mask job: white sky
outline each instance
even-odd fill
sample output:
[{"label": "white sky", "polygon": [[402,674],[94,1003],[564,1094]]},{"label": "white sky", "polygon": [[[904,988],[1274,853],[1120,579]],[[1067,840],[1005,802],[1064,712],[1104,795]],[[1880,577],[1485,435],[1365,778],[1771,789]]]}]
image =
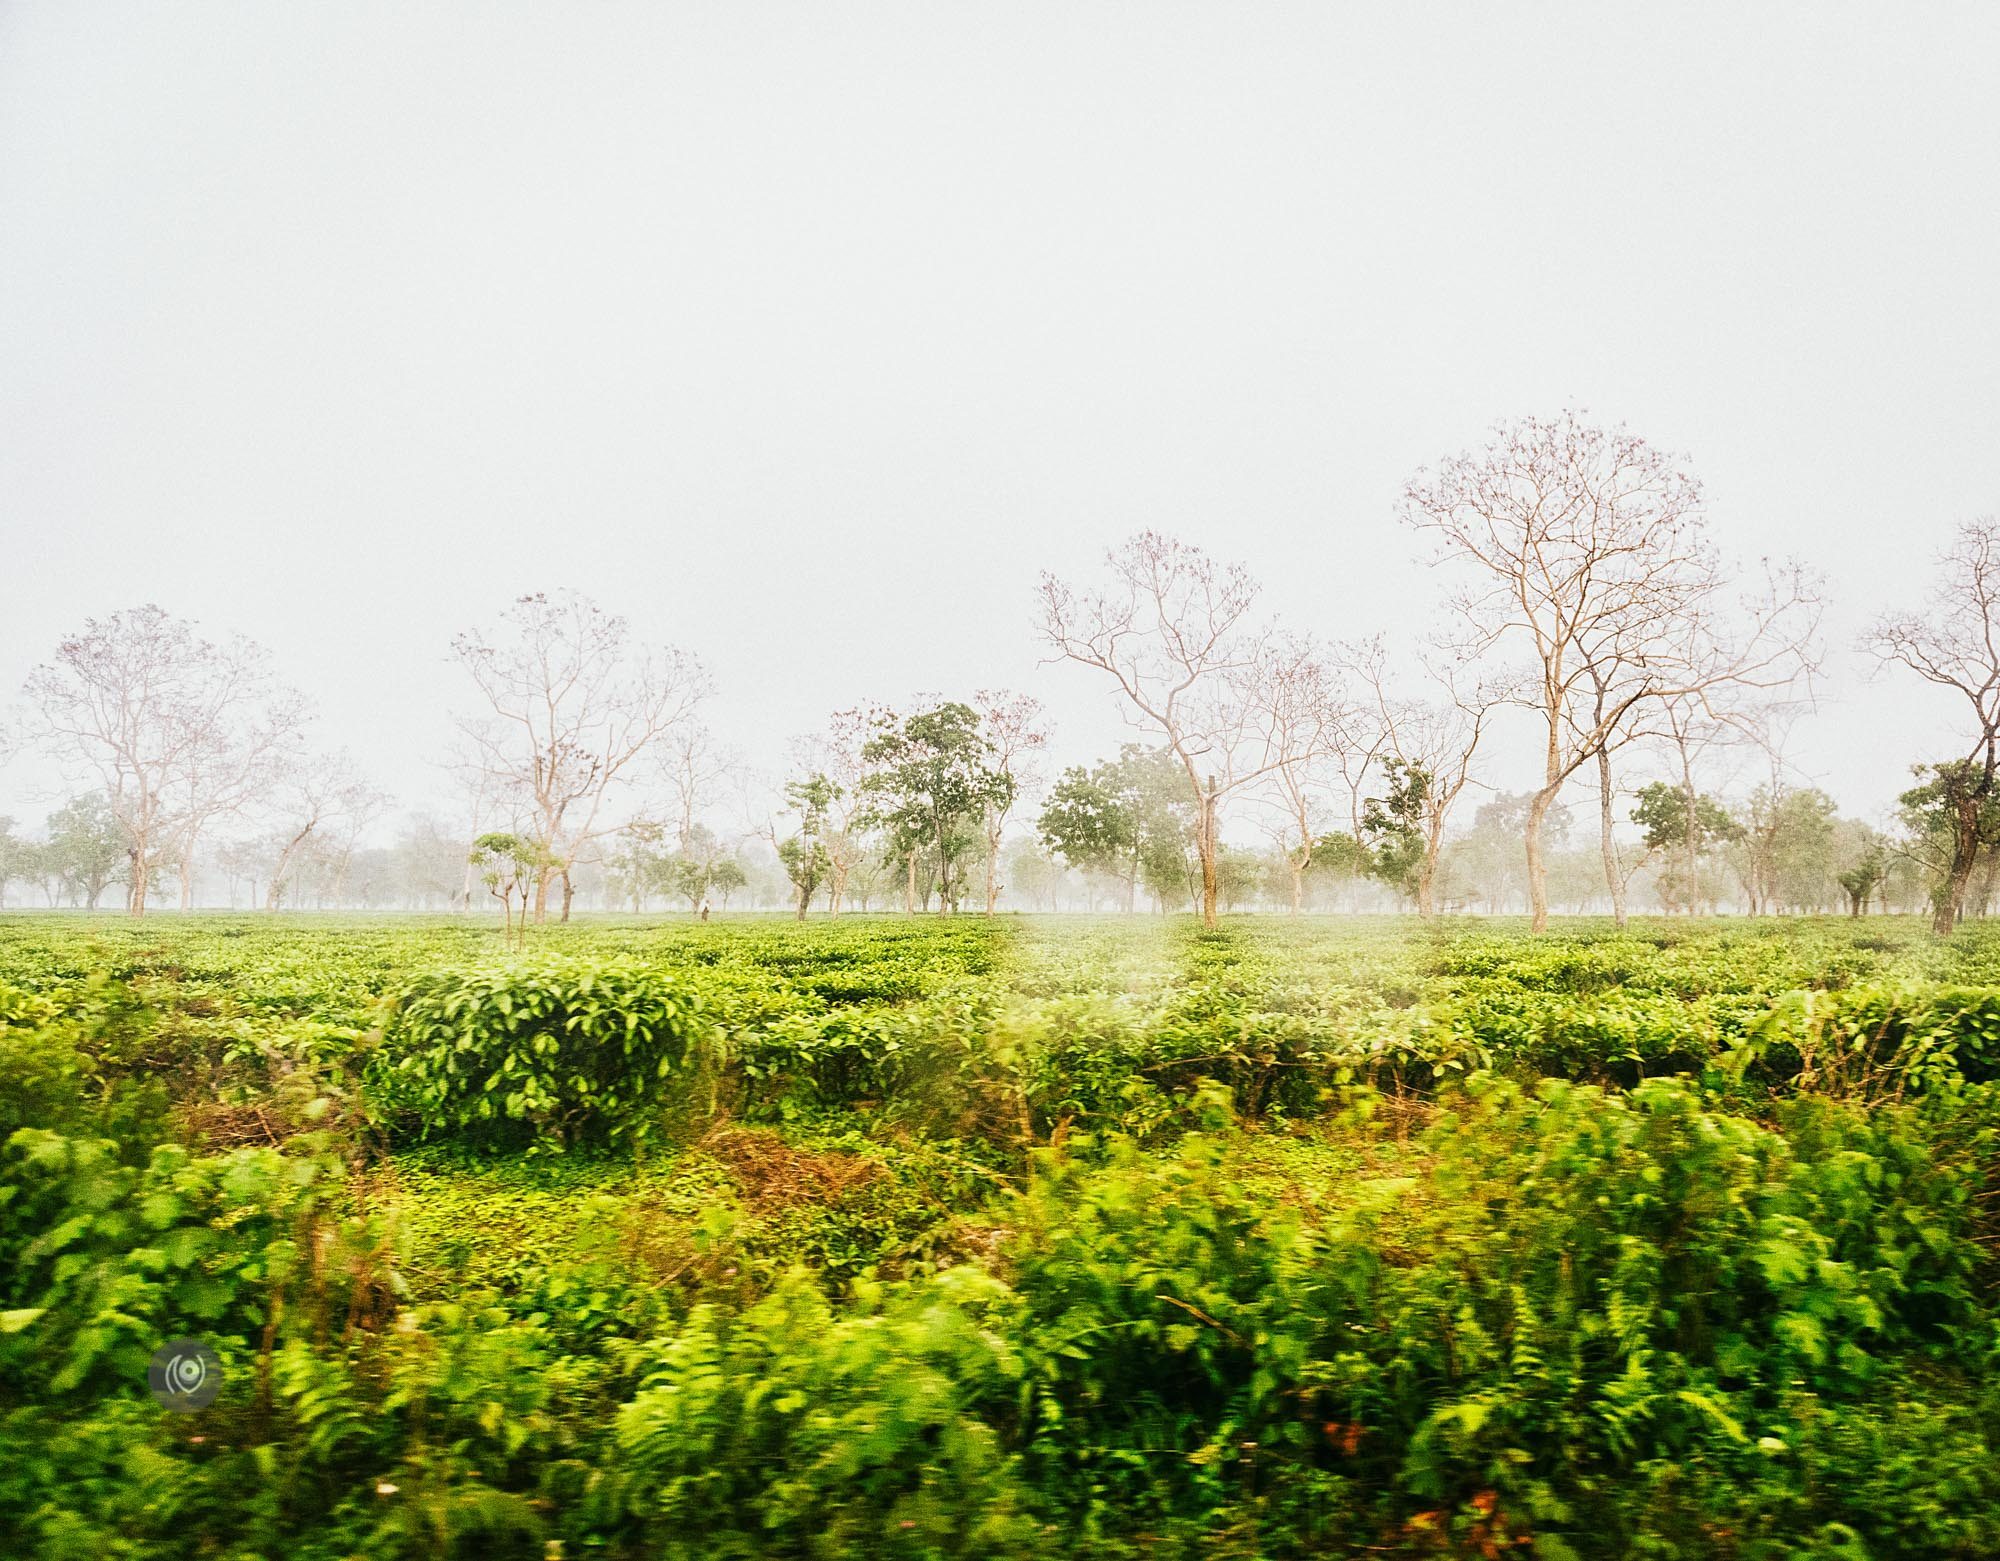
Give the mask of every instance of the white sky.
[{"label": "white sky", "polygon": [[[1332,636],[1422,625],[1435,591],[1392,511],[1403,478],[1506,415],[1578,405],[1691,454],[1732,552],[1808,555],[1832,576],[1830,695],[1798,754],[1852,812],[1879,814],[1947,709],[1906,681],[1868,682],[1847,648],[1875,608],[1912,600],[1951,525],[2000,506],[2000,6],[884,5],[67,3],[0,3],[0,700],[82,618],[144,601],[265,642],[379,781],[412,803],[434,794],[458,682],[445,645],[521,591],[570,584],[708,659],[721,686],[715,722],[763,764],[835,708],[924,689],[1023,686],[1052,705],[1064,762],[1106,753],[1123,735],[1109,700],[1082,669],[1037,666],[1029,593],[1039,568],[1074,571],[1142,524],[1247,561],[1287,620]],[[41,769],[20,757],[0,771],[0,809],[38,820]],[[1503,754],[1490,779],[1519,790],[1532,767]]]}]

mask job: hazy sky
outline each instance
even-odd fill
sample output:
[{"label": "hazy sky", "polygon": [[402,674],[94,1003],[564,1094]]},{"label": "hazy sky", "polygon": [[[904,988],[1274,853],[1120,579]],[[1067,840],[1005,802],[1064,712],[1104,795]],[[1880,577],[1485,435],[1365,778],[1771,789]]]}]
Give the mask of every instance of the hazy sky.
[{"label": "hazy sky", "polygon": [[[0,1],[0,697],[83,618],[146,601],[267,643],[380,782],[414,802],[433,792],[458,682],[446,642],[523,591],[569,583],[710,661],[719,727],[768,765],[789,736],[862,699],[1013,684],[1049,701],[1065,760],[1105,753],[1122,736],[1112,704],[1082,669],[1038,666],[1029,603],[1037,570],[1076,571],[1137,526],[1163,528],[1250,564],[1287,620],[1332,636],[1420,627],[1437,588],[1393,514],[1402,479],[1506,415],[1578,405],[1691,454],[1731,552],[1807,555],[1831,576],[1833,666],[1798,756],[1853,812],[1880,813],[1944,709],[1906,680],[1867,681],[1848,647],[1876,607],[1911,600],[1952,524],[2000,508],[2000,6],[906,4],[96,3]],[[36,765],[0,768],[0,808],[37,818]],[[1531,768],[1509,756],[1490,778],[1518,790]]]}]

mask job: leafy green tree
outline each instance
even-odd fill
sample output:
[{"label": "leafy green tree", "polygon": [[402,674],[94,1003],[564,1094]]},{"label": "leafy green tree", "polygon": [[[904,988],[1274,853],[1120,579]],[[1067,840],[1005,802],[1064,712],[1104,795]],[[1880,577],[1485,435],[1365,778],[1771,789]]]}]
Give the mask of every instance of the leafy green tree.
[{"label": "leafy green tree", "polygon": [[1752,915],[1783,908],[1817,912],[1834,900],[1837,891],[1836,844],[1841,825],[1833,799],[1816,788],[1780,788],[1765,784],[1751,794],[1739,818],[1739,833],[1734,840],[1743,866],[1739,869]]},{"label": "leafy green tree", "polygon": [[[1491,913],[1510,907],[1525,907],[1529,901],[1522,844],[1532,803],[1532,794],[1501,793],[1475,808],[1471,828],[1446,848],[1442,864],[1447,899],[1482,902]],[[1560,886],[1565,874],[1564,864],[1573,852],[1574,817],[1566,806],[1552,807],[1544,819],[1544,834],[1552,872]]]},{"label": "leafy green tree", "polygon": [[742,887],[742,868],[725,849],[723,841],[708,826],[697,823],[689,827],[681,849],[662,864],[662,878],[693,911],[733,873],[736,881],[730,887]]},{"label": "leafy green tree", "polygon": [[2000,843],[2000,788],[1981,762],[1955,760],[1912,767],[1920,783],[1899,796],[1899,816],[1908,834],[1906,850],[1929,869],[1933,883],[1934,930],[1945,933],[1964,914],[1973,871],[1981,857],[1990,857]]},{"label": "leafy green tree", "polygon": [[1005,860],[1008,890],[1018,908],[1023,903],[1032,908],[1054,911],[1063,881],[1063,868],[1037,840],[1017,839],[1007,849]]},{"label": "leafy green tree", "polygon": [[743,865],[734,855],[718,858],[709,868],[707,891],[714,893],[726,907],[730,895],[747,887],[748,878]]},{"label": "leafy green tree", "polygon": [[126,830],[103,795],[94,792],[75,798],[47,817],[46,867],[61,881],[66,897],[94,910],[106,886],[128,876],[132,854]]},{"label": "leafy green tree", "polygon": [[9,882],[28,876],[34,853],[32,845],[15,834],[15,820],[9,816],[0,816],[0,909],[5,907],[5,892]]},{"label": "leafy green tree", "polygon": [[518,939],[514,922],[513,903],[517,893],[521,900],[521,923],[518,934],[524,936],[530,890],[548,863],[548,853],[539,843],[510,832],[487,832],[475,840],[469,859],[492,895],[501,901],[503,908],[503,928],[510,945]]},{"label": "leafy green tree", "polygon": [[635,819],[622,826],[615,836],[615,844],[605,857],[607,891],[630,903],[631,911],[637,915],[651,895],[661,890],[667,871],[668,857],[664,847],[666,827],[652,819]]},{"label": "leafy green tree", "polygon": [[1036,828],[1041,843],[1075,870],[1115,877],[1126,885],[1126,909],[1130,911],[1139,876],[1139,823],[1136,807],[1117,782],[1110,763],[1091,770],[1073,766],[1062,773],[1045,800]]},{"label": "leafy green tree", "polygon": [[1370,874],[1413,903],[1418,900],[1428,859],[1425,826],[1427,800],[1433,778],[1425,767],[1392,756],[1382,760],[1388,783],[1387,796],[1365,800],[1361,820],[1361,838],[1369,852]]},{"label": "leafy green tree", "polygon": [[[1312,860],[1307,872],[1308,883],[1333,888],[1347,888],[1372,877],[1372,859],[1366,845],[1354,834],[1338,830],[1325,833],[1314,842]],[[1289,877],[1289,864],[1280,862],[1280,869]]]},{"label": "leafy green tree", "polygon": [[996,749],[982,731],[978,713],[963,703],[947,702],[903,719],[885,712],[861,752],[870,769],[858,784],[869,802],[862,822],[885,831],[891,857],[909,862],[913,874],[917,855],[927,854],[936,873],[941,915],[956,910],[963,891],[962,865],[984,839],[984,822],[990,809],[1004,809],[1013,799],[1017,781],[995,764]]},{"label": "leafy green tree", "polygon": [[1698,794],[1691,799],[1683,788],[1657,780],[1640,789],[1630,816],[1642,829],[1642,839],[1648,851],[1669,855],[1673,861],[1693,865],[1663,868],[1659,879],[1661,899],[1670,907],[1692,914],[1700,898],[1699,865],[1702,856],[1718,845],[1742,838],[1742,826],[1716,797]]},{"label": "leafy green tree", "polygon": [[1886,881],[1887,867],[1884,851],[1878,846],[1871,846],[1859,861],[1838,876],[1838,881],[1849,900],[1851,917],[1862,917],[1870,900]]},{"label": "leafy green tree", "polygon": [[1138,888],[1143,885],[1163,903],[1179,896],[1193,880],[1191,807],[1184,801],[1182,779],[1169,754],[1128,743],[1119,754],[1087,771],[1077,766],[1065,771],[1050,792],[1037,824],[1041,842],[1075,870],[1111,877],[1124,886],[1126,911],[1133,911]]},{"label": "leafy green tree", "polygon": [[781,865],[794,888],[796,918],[803,921],[820,886],[826,879],[831,865],[824,841],[829,824],[829,812],[841,791],[825,773],[816,773],[807,778],[789,783],[784,790],[791,808],[799,814],[800,824],[796,833],[773,843]]},{"label": "leafy green tree", "polygon": [[1231,910],[1252,903],[1263,893],[1268,870],[1275,864],[1266,854],[1224,842],[1217,851],[1217,866],[1219,897],[1224,907]]}]

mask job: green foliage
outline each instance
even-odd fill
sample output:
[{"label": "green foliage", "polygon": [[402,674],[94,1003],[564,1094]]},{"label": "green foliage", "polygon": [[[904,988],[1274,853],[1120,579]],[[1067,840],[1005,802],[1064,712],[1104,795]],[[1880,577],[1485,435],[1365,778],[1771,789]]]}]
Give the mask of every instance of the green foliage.
[{"label": "green foliage", "polygon": [[371,1095],[404,1131],[419,1138],[446,1132],[485,1148],[548,1148],[636,1142],[657,1130],[662,1107],[700,1063],[706,1033],[698,992],[630,962],[547,958],[530,963],[440,972],[415,983],[396,1000],[371,1072]]},{"label": "green foliage", "polygon": [[[23,1555],[172,1558],[1106,1555],[1986,1556],[2000,1505],[2000,1328],[1991,1257],[2000,1166],[2000,937],[1976,926],[1941,944],[1902,922],[1638,923],[1529,941],[1509,926],[1241,920],[1210,934],[1188,920],[688,922],[552,926],[534,960],[499,959],[496,926],[192,918],[162,926],[0,917],[0,1528]],[[224,1396],[189,1420],[145,1398],[144,1359],[176,1333],[207,1338],[225,1361]]]},{"label": "green foliage", "polygon": [[1014,798],[1015,778],[994,764],[994,746],[980,729],[978,713],[963,703],[947,702],[903,719],[884,713],[860,753],[869,770],[858,786],[868,803],[860,821],[885,832],[889,858],[897,863],[917,853],[926,853],[937,872],[939,894],[946,908],[955,909],[963,889],[963,862],[981,839],[981,825],[989,809],[1004,811]]},{"label": "green foliage", "polygon": [[72,799],[47,818],[47,839],[38,864],[47,877],[58,881],[68,902],[95,909],[106,887],[129,873],[130,838],[102,793],[91,793]]},{"label": "green foliage", "polygon": [[1369,872],[1381,881],[1407,898],[1415,898],[1426,854],[1424,818],[1434,778],[1426,768],[1389,755],[1381,762],[1390,785],[1386,797],[1366,799],[1361,820],[1361,837],[1369,851]]},{"label": "green foliage", "polygon": [[1717,843],[1741,838],[1743,827],[1718,799],[1699,794],[1692,799],[1682,789],[1663,781],[1655,781],[1638,790],[1630,818],[1642,828],[1644,845],[1653,852],[1687,848],[1691,825],[1696,850],[1706,850]]},{"label": "green foliage", "polygon": [[1114,877],[1126,885],[1128,900],[1142,885],[1164,904],[1181,899],[1189,893],[1192,812],[1186,778],[1170,754],[1127,743],[1118,756],[1087,771],[1077,766],[1065,771],[1048,796],[1037,824],[1042,842],[1075,869]]},{"label": "green foliage", "polygon": [[842,792],[826,775],[817,773],[803,780],[788,783],[784,791],[790,805],[800,816],[799,831],[777,844],[780,863],[795,888],[797,916],[803,919],[819,887],[832,867],[824,842],[828,821],[828,810]]},{"label": "green foliage", "polygon": [[1036,1531],[1003,1438],[985,1416],[1005,1416],[1019,1389],[1021,1363],[999,1322],[1010,1297],[997,1282],[966,1269],[916,1291],[862,1297],[844,1313],[836,1314],[818,1292],[794,1283],[732,1321],[699,1307],[681,1327],[650,1342],[641,1389],[617,1418],[615,1491],[622,1509],[636,1519],[650,1554],[674,1558],[739,1554],[919,1557],[1027,1554]]}]

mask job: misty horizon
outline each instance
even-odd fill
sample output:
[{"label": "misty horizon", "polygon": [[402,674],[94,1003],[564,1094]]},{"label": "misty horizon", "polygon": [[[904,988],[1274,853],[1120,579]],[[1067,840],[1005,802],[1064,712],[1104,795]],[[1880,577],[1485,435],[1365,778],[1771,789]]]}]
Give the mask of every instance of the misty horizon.
[{"label": "misty horizon", "polygon": [[[1796,784],[1825,788],[1846,815],[1888,830],[1914,766],[1954,749],[1952,701],[1859,648],[1877,615],[1918,605],[1955,527],[1999,509],[2000,307],[1986,278],[2000,161],[1976,64],[2000,23],[1955,12],[1742,14],[1715,8],[1628,25],[1572,8],[1535,30],[1465,7],[1451,26],[1300,11],[1226,27],[1201,7],[1165,8],[1143,33],[1075,12],[989,25],[896,7],[761,32],[748,12],[609,7],[566,23],[559,53],[523,10],[459,27],[450,13],[234,16],[10,7],[0,22],[0,413],[0,483],[24,592],[0,625],[0,686],[17,730],[21,681],[87,620],[152,601],[217,638],[247,634],[317,706],[316,748],[347,753],[402,814],[452,814],[445,752],[468,693],[448,646],[524,593],[574,587],[711,669],[715,734],[774,795],[792,743],[842,708],[1011,687],[1048,707],[1048,772],[1101,761],[1131,736],[1106,689],[1073,667],[1047,665],[1030,620],[1037,575],[1084,576],[1121,537],[1147,526],[1249,567],[1281,622],[1335,641],[1385,634],[1404,654],[1448,617],[1425,547],[1395,517],[1404,483],[1505,420],[1577,407],[1688,458],[1720,549],[1742,569],[1797,558],[1825,575],[1824,664],[1785,759]],[[0,760],[0,810],[31,831],[76,788],[29,743]],[[1521,792],[1533,779],[1533,734],[1508,717],[1480,762],[1476,797]],[[1703,783],[1740,798],[1759,765],[1725,756]],[[1630,755],[1620,784],[1656,779],[1653,756]]]}]

